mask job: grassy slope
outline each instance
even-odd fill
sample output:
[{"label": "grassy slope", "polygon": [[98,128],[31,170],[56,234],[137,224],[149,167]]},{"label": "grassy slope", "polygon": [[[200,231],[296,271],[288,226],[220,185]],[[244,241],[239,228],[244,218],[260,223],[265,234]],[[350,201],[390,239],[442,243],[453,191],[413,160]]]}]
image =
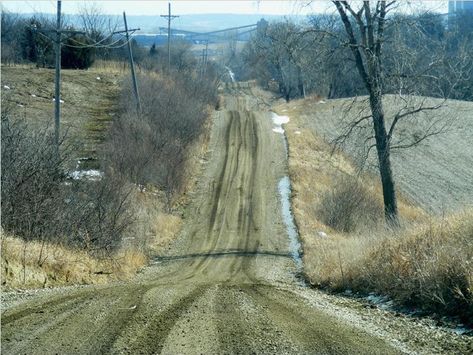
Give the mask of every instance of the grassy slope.
[{"label": "grassy slope", "polygon": [[[433,205],[433,211],[441,211],[446,204],[451,208],[466,208],[473,199],[471,180],[467,176],[472,169],[473,148],[468,145],[471,130],[465,129],[472,118],[473,104],[464,102],[451,102],[448,114],[458,114],[457,127],[463,127],[431,141],[430,145],[413,149],[407,157],[395,157],[394,167],[398,184],[402,189],[399,205],[401,215],[410,227],[394,233],[363,225],[357,233],[348,234],[337,232],[322,223],[316,213],[324,193],[334,188],[335,177],[341,173],[353,175],[356,170],[349,153],[339,152],[331,155],[331,148],[327,141],[333,137],[338,121],[343,114],[341,109],[348,100],[329,100],[325,103],[318,103],[313,98],[279,105],[275,109],[279,114],[288,115],[292,120],[285,126],[289,145],[289,169],[293,186],[293,210],[303,243],[305,273],[311,283],[337,289],[349,288],[365,292],[372,291],[389,295],[403,304],[418,306],[434,311],[450,313],[473,311],[473,223],[473,212],[469,211],[449,218],[442,218],[430,215],[419,206]],[[363,180],[372,192],[381,199],[380,185],[376,174],[362,176]],[[327,233],[328,237],[321,236],[319,232]]]},{"label": "grassy slope", "polygon": [[[432,137],[419,146],[411,149],[394,151],[392,157],[394,176],[402,194],[421,206],[427,211],[436,213],[449,212],[469,206],[473,206],[473,185],[470,180],[473,175],[473,133],[472,125],[473,119],[473,102],[451,101],[447,102],[447,106],[433,113],[429,112],[432,118],[440,116],[446,119],[451,119],[453,124],[449,132]],[[293,101],[285,108],[290,117],[297,117],[297,124],[302,128],[306,128],[329,141],[335,137],[341,130],[340,123],[343,119],[357,116],[357,109],[347,113],[343,109],[353,100],[347,99],[327,100],[325,104],[317,103],[315,99],[310,99]],[[386,100],[386,114],[388,118],[392,115],[395,100],[391,97]],[[347,152],[353,151],[355,147],[348,145]],[[412,123],[413,131],[420,128]],[[372,153],[371,162],[375,161]],[[376,174],[376,167],[372,171]]]},{"label": "grassy slope", "polygon": [[[124,241],[124,248],[110,259],[99,260],[89,256],[84,252],[47,244],[43,249],[39,243],[27,243],[25,253],[23,253],[25,244],[16,238],[2,234],[2,278],[4,286],[15,287],[38,287],[65,284],[88,283],[102,282],[129,277],[146,263],[147,255],[159,253],[167,247],[180,231],[182,224],[182,219],[180,215],[165,213],[163,205],[164,198],[159,191],[152,189],[143,192],[136,191],[132,196],[137,219],[135,234]],[[66,139],[77,147],[73,158],[89,157],[96,159],[99,146],[103,139],[107,125],[116,113],[116,101],[120,92],[120,83],[123,76],[128,74],[122,66],[99,62],[96,67],[86,70],[62,70],[62,77],[62,132],[68,131]],[[20,115],[30,123],[39,127],[53,125],[54,107],[52,99],[54,95],[54,71],[50,69],[38,69],[32,66],[21,66],[9,67],[1,66],[1,92],[15,114]],[[188,161],[189,177],[182,197],[176,202],[181,206],[186,204],[188,191],[193,189],[201,165],[200,161],[206,150],[208,135],[204,134],[192,147]],[[73,160],[71,168],[76,166]],[[10,90],[4,88],[5,84]]]},{"label": "grassy slope", "polygon": [[[77,149],[76,158],[87,157],[97,159],[97,147],[103,139],[105,129],[115,113],[115,103],[119,94],[121,75],[118,71],[91,69],[86,71],[82,70],[62,70],[62,96],[61,135],[67,134],[66,139],[69,143],[74,143]],[[1,79],[2,95],[7,102],[11,103],[12,110],[32,124],[44,127],[54,127],[54,70],[48,69],[38,69],[33,67],[17,66],[13,67],[1,66]],[[10,90],[5,90],[4,85],[10,86]]]}]

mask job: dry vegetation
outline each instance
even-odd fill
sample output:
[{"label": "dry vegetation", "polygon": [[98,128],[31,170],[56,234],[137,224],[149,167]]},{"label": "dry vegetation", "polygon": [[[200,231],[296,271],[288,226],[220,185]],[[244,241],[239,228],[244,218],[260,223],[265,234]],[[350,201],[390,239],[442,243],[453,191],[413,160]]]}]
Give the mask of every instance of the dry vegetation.
[{"label": "dry vegetation", "polygon": [[111,258],[99,258],[93,257],[87,252],[65,247],[54,243],[42,243],[38,241],[32,241],[26,242],[18,238],[8,236],[2,233],[2,251],[1,255],[2,267],[1,272],[2,286],[7,288],[32,288],[47,287],[70,284],[92,284],[103,283],[114,280],[122,280],[130,277],[146,263],[146,257],[141,251],[129,248],[121,250]]},{"label": "dry vegetation", "polygon": [[[473,197],[469,179],[462,174],[472,167],[468,162],[472,155],[463,138],[472,133],[462,130],[455,130],[434,139],[430,146],[415,148],[405,157],[395,160],[394,172],[399,187],[410,186],[406,194],[402,193],[399,199],[399,207],[403,228],[397,231],[390,231],[383,228],[382,217],[372,205],[382,206],[380,185],[377,176],[367,173],[360,175],[349,150],[332,152],[332,146],[328,143],[337,133],[336,122],[343,114],[341,107],[344,100],[329,100],[325,103],[314,98],[278,105],[275,110],[280,114],[289,116],[291,120],[286,126],[289,149],[289,169],[293,186],[293,209],[303,244],[305,274],[312,284],[336,290],[350,289],[364,293],[373,292],[388,295],[400,303],[435,313],[457,314],[470,321],[473,309],[473,212],[464,212],[451,217],[431,216],[416,204],[424,206],[431,202],[429,191],[437,196],[435,207],[438,212],[445,204],[444,198],[454,198],[449,206],[467,208]],[[460,113],[456,124],[466,128],[471,114],[464,109],[472,104],[464,102],[451,102],[449,110]],[[421,178],[417,175],[430,173],[434,176],[430,179]],[[422,185],[414,185],[419,191],[412,190],[413,180]],[[440,180],[451,183],[447,190]],[[340,221],[334,224],[332,216],[339,217]],[[415,166],[428,170],[419,171]],[[426,166],[426,161],[433,165]]]},{"label": "dry vegetation", "polygon": [[[119,92],[122,75],[113,65],[106,69],[103,64],[99,67],[87,70],[62,70],[62,105],[61,134],[66,136],[67,143],[74,144],[78,152],[77,157],[85,157],[97,159],[97,148],[104,138],[104,132],[110,121],[116,113],[115,105]],[[26,119],[28,123],[40,127],[53,126],[54,122],[54,70],[37,68],[32,65],[23,65],[7,66],[1,65],[1,88],[3,100],[11,104],[15,114]],[[9,86],[9,90],[3,86]]]},{"label": "dry vegetation", "polygon": [[[473,175],[473,147],[470,143],[473,139],[473,131],[470,126],[473,121],[473,103],[464,101],[448,100],[443,108],[436,111],[430,111],[408,119],[404,126],[398,126],[398,134],[409,134],[414,135],[427,124],[440,118],[444,122],[450,122],[447,132],[432,137],[414,148],[405,150],[393,150],[392,155],[392,162],[395,181],[404,197],[416,204],[421,206],[424,210],[438,214],[453,212],[459,209],[472,207],[473,195],[473,185],[470,180]],[[342,132],[345,124],[357,115],[367,102],[359,99],[352,110],[347,111],[353,100],[349,99],[336,99],[321,103],[313,97],[305,100],[299,100],[289,103],[287,107],[290,117],[297,118],[300,128],[306,128],[313,132],[326,141],[330,142]],[[344,150],[351,161],[358,162],[360,149],[359,142],[355,139],[349,141]],[[392,117],[397,105],[398,97],[388,96],[385,103],[387,117]],[[377,169],[374,158],[374,148],[367,163],[377,178]],[[427,104],[433,103],[438,104],[444,101],[439,99],[428,99]],[[427,115],[426,119],[422,119],[422,115]],[[422,125],[415,123],[422,121]]]},{"label": "dry vegetation", "polygon": [[[148,262],[149,257],[163,252],[180,232],[182,225],[182,206],[186,204],[188,192],[193,189],[201,164],[201,160],[206,151],[208,122],[199,137],[188,145],[185,164],[186,175],[178,192],[174,198],[174,205],[170,213],[165,193],[152,185],[139,187],[127,182],[123,185],[129,193],[127,208],[133,216],[133,228],[125,233],[119,247],[111,251],[98,251],[86,244],[74,244],[70,235],[53,237],[46,230],[43,236],[32,235],[28,242],[12,233],[2,232],[1,240],[2,246],[2,288],[24,288],[47,287],[68,284],[80,284],[99,283],[129,278]],[[77,157],[93,158],[91,165],[79,167],[83,169],[99,167],[102,163],[97,160],[103,142],[107,137],[106,130],[112,119],[119,114],[117,106],[122,78],[129,73],[116,63],[97,62],[95,67],[86,71],[63,70],[63,104],[62,118],[63,128],[67,133],[66,142],[72,145],[70,168],[74,170]],[[15,117],[20,116],[30,128],[43,130],[53,122],[53,70],[39,69],[24,65],[2,67],[2,99],[8,106],[8,115]],[[148,73],[147,78],[158,77],[153,73]],[[75,226],[71,224],[72,232],[76,233]],[[84,185],[84,192],[89,192]]]}]

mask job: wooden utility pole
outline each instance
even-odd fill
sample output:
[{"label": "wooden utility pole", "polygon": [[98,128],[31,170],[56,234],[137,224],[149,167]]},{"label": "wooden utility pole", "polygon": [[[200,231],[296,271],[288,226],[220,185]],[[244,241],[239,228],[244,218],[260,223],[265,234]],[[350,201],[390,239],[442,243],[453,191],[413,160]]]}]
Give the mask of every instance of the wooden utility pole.
[{"label": "wooden utility pole", "polygon": [[56,29],[55,56],[56,54],[55,63],[55,125],[55,129],[54,140],[56,152],[56,155],[59,159],[59,148],[60,126],[60,106],[61,72],[61,8],[61,1],[59,0],[57,3],[57,18]]},{"label": "wooden utility pole", "polygon": [[202,60],[200,74],[202,78],[206,73],[206,72],[208,61],[208,41],[207,39],[205,49],[202,49],[202,56],[201,54]]},{"label": "wooden utility pole", "polygon": [[167,40],[168,60],[168,70],[169,74],[171,70],[171,54],[170,50],[171,32],[171,20],[180,16],[172,15],[171,14],[171,3],[168,3],[168,15],[161,15],[161,17],[169,19],[168,20],[168,36]]},{"label": "wooden utility pole", "polygon": [[55,38],[53,40],[55,44],[55,94],[54,101],[55,105],[54,122],[54,126],[55,130],[54,135],[54,142],[57,156],[59,160],[60,133],[61,99],[61,51],[62,35],[63,33],[74,34],[83,34],[83,31],[66,30],[62,30],[61,15],[61,0],[57,0],[57,14],[56,29],[52,30],[45,30],[47,31],[37,30],[43,32],[51,32],[56,34]]},{"label": "wooden utility pole", "polygon": [[[126,18],[126,14],[127,13],[123,12],[123,16],[125,29],[126,38],[128,46],[128,50],[131,72],[134,92],[137,106],[137,112],[139,117],[141,113],[141,106],[139,94],[137,84],[136,76],[134,67],[134,63],[131,45],[129,33],[131,31],[135,31],[140,29],[138,29],[128,30],[127,22]],[[116,33],[123,32],[121,31],[117,32],[114,33]]]}]

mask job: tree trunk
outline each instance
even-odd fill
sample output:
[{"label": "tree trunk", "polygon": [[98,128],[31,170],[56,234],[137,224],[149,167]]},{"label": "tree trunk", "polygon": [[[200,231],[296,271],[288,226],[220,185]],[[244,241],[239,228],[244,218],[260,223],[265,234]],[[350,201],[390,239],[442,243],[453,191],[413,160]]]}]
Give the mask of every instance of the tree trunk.
[{"label": "tree trunk", "polygon": [[297,66],[298,84],[298,89],[300,97],[305,98],[305,89],[303,81],[302,72],[301,68],[298,66]]},{"label": "tree trunk", "polygon": [[398,213],[394,179],[393,177],[390,159],[390,147],[387,132],[385,127],[385,123],[383,105],[381,100],[382,96],[376,92],[372,92],[370,95],[370,104],[373,117],[377,153],[383,193],[384,207],[386,222],[390,225],[394,226],[398,225]]}]

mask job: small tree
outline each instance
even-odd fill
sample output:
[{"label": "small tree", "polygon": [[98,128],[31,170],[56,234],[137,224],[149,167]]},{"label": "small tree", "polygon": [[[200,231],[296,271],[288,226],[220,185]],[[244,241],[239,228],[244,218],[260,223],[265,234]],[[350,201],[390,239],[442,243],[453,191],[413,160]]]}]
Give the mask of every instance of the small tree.
[{"label": "small tree", "polygon": [[66,69],[86,69],[90,67],[95,60],[95,47],[88,38],[82,35],[77,34],[67,39],[68,40],[62,45],[61,54],[61,66]]}]

